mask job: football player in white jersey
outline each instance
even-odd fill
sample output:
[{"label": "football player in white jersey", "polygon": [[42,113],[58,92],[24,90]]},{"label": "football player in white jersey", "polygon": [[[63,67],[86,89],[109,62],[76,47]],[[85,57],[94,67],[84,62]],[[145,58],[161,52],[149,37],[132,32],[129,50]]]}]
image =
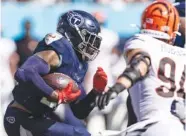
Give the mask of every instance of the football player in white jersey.
[{"label": "football player in white jersey", "polygon": [[164,0],[160,0],[154,2],[147,7],[144,11],[142,16],[141,33],[134,36],[126,42],[124,49],[124,55],[128,65],[127,67],[118,79],[115,85],[109,89],[109,91],[104,94],[97,97],[96,102],[99,108],[102,109],[108,104],[110,100],[114,98],[121,92],[126,89],[128,89],[132,100],[132,104],[135,114],[137,117],[138,122],[130,127],[126,132],[126,136],[186,136],[183,125],[178,118],[171,114],[171,106],[173,101],[177,99],[181,99],[184,95],[185,90],[186,86],[185,82],[186,68],[186,50],[181,48],[172,46],[179,26],[179,16],[177,11],[174,6],[170,3]]}]

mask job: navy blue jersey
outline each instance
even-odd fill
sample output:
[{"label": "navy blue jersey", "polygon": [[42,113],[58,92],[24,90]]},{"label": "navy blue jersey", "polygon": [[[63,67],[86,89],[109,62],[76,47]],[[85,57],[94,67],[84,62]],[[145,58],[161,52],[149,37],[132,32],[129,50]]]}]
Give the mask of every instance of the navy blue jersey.
[{"label": "navy blue jersey", "polygon": [[[79,86],[82,90],[82,95],[85,95],[85,92],[83,86],[82,88],[82,83],[83,81],[88,68],[88,64],[86,61],[80,62],[72,46],[67,39],[63,37],[59,34],[53,33],[55,34],[49,34],[40,42],[39,43],[35,51],[35,53],[46,50],[54,50],[58,55],[60,59],[60,63],[58,67],[59,68],[53,69],[52,68],[51,73],[54,72],[62,73],[67,75],[69,76],[78,83]],[[56,38],[53,38],[54,37]]]},{"label": "navy blue jersey", "polygon": [[[79,87],[81,90],[81,97],[79,98],[83,98],[86,94],[84,89],[82,85],[83,80],[88,68],[88,66],[87,62],[80,62],[72,46],[68,41],[67,39],[58,34],[54,33],[55,34],[50,34],[45,37],[42,41],[40,41],[34,53],[35,53],[46,50],[54,50],[58,55],[60,59],[60,63],[58,67],[54,69],[51,69],[50,73],[56,72],[65,74],[69,76],[78,83]],[[19,83],[15,88],[13,92],[15,100],[33,113],[33,114],[40,115],[46,112],[51,111],[54,109],[44,104],[42,100],[46,96],[31,83],[19,82]]]}]

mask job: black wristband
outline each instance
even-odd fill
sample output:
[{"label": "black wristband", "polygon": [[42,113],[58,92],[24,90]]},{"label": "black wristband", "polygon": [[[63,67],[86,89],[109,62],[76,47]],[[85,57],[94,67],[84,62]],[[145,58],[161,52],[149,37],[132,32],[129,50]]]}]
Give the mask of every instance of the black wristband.
[{"label": "black wristband", "polygon": [[128,67],[130,68],[126,68],[125,71],[118,77],[125,77],[131,81],[131,86],[139,80],[141,79],[141,75],[140,71],[132,67]]},{"label": "black wristband", "polygon": [[112,88],[111,86],[111,90],[117,93],[118,94],[127,88],[122,84],[120,83],[116,83]]},{"label": "black wristband", "polygon": [[[131,86],[137,82],[138,81],[144,78],[145,76],[146,78],[146,76],[149,71],[149,70],[151,63],[150,55],[148,53],[144,52],[139,52],[135,54],[130,61],[129,65],[127,67],[124,72],[120,75],[120,77],[124,77],[128,78],[131,82],[132,84]],[[139,64],[140,66],[140,62],[144,62],[145,63],[147,67],[147,71],[145,75],[142,75],[140,71]],[[149,62],[146,60],[149,59]]]}]

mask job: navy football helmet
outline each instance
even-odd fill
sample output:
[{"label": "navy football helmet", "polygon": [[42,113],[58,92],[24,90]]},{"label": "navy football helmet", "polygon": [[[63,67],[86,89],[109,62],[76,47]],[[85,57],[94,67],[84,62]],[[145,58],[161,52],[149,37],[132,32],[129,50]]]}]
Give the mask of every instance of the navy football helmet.
[{"label": "navy football helmet", "polygon": [[57,31],[67,38],[71,43],[72,44],[74,49],[79,52],[82,56],[83,60],[90,60],[90,61],[95,59],[99,52],[99,50],[102,38],[99,36],[98,35],[100,32],[100,26],[97,20],[90,14],[84,11],[78,10],[73,10],[68,12],[67,12],[60,16],[59,23],[58,21]]}]

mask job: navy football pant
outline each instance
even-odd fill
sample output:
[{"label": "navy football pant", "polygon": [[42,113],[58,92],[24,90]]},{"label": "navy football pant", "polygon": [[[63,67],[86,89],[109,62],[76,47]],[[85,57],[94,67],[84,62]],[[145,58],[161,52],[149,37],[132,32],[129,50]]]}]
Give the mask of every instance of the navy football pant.
[{"label": "navy football pant", "polygon": [[83,126],[77,127],[60,122],[58,122],[49,118],[43,117],[34,117],[31,115],[19,109],[11,107],[8,107],[4,118],[4,123],[5,129],[8,135],[9,136],[20,136],[20,126],[21,126],[25,129],[31,132],[33,136],[90,136],[90,135],[86,129],[87,128],[81,127]]}]

